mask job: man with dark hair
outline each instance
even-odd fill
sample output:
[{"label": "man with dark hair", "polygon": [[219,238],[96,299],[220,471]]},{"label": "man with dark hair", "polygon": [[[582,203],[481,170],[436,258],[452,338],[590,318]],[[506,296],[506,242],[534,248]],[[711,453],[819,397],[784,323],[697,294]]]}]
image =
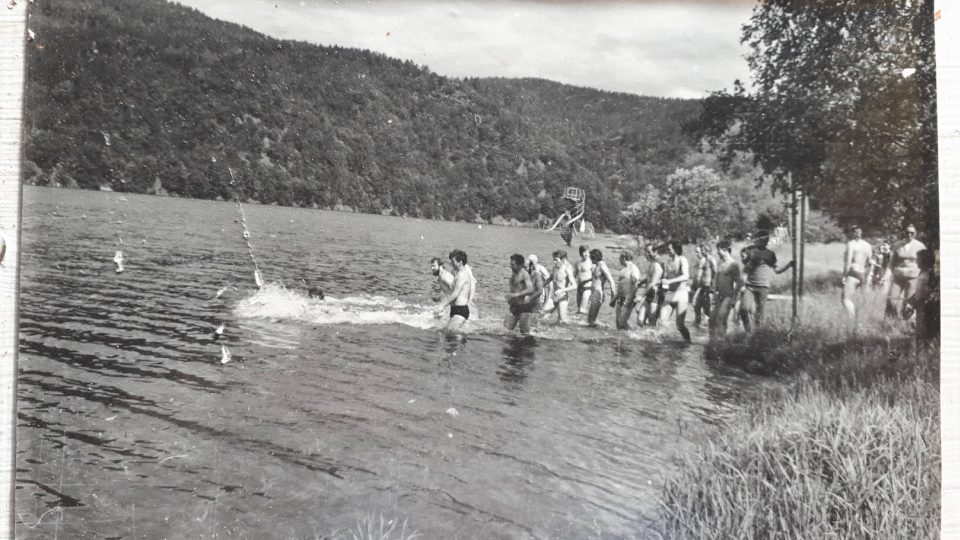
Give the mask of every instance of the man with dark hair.
[{"label": "man with dark hair", "polygon": [[444,262],[439,257],[433,257],[430,261],[432,274],[437,277],[437,282],[440,288],[440,296],[434,297],[433,300],[438,302],[442,298],[447,295],[452,291],[454,280],[453,274],[444,268]]},{"label": "man with dark hair", "polygon": [[461,250],[454,250],[448,255],[454,269],[454,282],[450,293],[442,298],[438,308],[438,313],[441,317],[443,308],[450,305],[449,311],[450,319],[446,328],[448,331],[455,332],[460,330],[462,326],[470,317],[469,304],[473,296],[473,291],[475,284],[472,274],[467,267],[467,254]]},{"label": "man with dark hair", "polygon": [[578,313],[585,315],[588,311],[591,289],[593,264],[590,258],[589,249],[588,245],[582,245],[578,248],[581,259],[576,266],[576,278],[578,286],[577,291],[577,301]]},{"label": "man with dark hair", "polygon": [[504,326],[512,331],[519,322],[521,334],[528,334],[530,330],[530,318],[537,308],[536,299],[531,297],[536,291],[530,276],[524,268],[525,264],[524,257],[520,254],[513,254],[510,258],[510,266],[512,273],[510,280],[510,292],[505,295],[508,306],[508,312],[504,320]]},{"label": "man with dark hair", "polygon": [[773,276],[782,273],[793,266],[793,260],[780,269],[776,269],[777,259],[775,253],[767,248],[768,238],[766,231],[760,231],[754,241],[754,246],[746,250],[744,269],[746,276],[746,283],[743,289],[739,314],[745,331],[749,333],[762,323],[764,308]]},{"label": "man with dark hair", "polygon": [[697,246],[698,264],[694,281],[694,289],[691,302],[694,310],[694,325],[699,326],[703,316],[709,317],[711,312],[711,299],[712,287],[717,269],[717,261],[713,258],[710,246],[705,243]]},{"label": "man with dark hair", "polygon": [[844,254],[841,302],[851,320],[856,318],[856,306],[852,297],[857,288],[866,283],[868,268],[872,254],[872,246],[862,238],[862,229],[854,224],[849,231],[849,237]]},{"label": "man with dark hair", "polygon": [[653,244],[647,244],[644,250],[648,263],[647,272],[638,287],[638,294],[642,293],[643,303],[638,312],[638,325],[657,325],[659,318],[659,307],[662,303],[663,295],[660,289],[660,281],[663,275],[663,266],[658,258],[657,249]]},{"label": "man with dark hair", "polygon": [[717,243],[717,250],[720,260],[712,288],[717,294],[709,321],[710,335],[712,339],[721,338],[726,334],[729,314],[736,303],[740,291],[743,287],[743,279],[739,263],[733,257],[731,244],[727,239]]},{"label": "man with dark hair", "polygon": [[604,254],[598,249],[592,249],[590,252],[590,258],[593,264],[591,287],[590,303],[587,321],[589,325],[594,326],[604,299],[603,296],[604,284],[609,284],[611,290],[611,294],[614,294],[613,285],[613,278],[606,264],[602,259]]},{"label": "man with dark hair", "polygon": [[552,291],[543,306],[541,311],[545,315],[557,309],[560,322],[569,323],[569,317],[567,313],[569,298],[569,292],[577,289],[573,274],[573,268],[567,261],[566,251],[558,250],[553,253],[554,268],[546,284],[551,286]]},{"label": "man with dark hair", "polygon": [[616,315],[615,319],[617,328],[623,330],[629,327],[628,320],[636,305],[635,301],[640,275],[639,269],[632,261],[632,254],[627,251],[622,251],[619,257],[622,268],[617,277],[617,284],[610,305],[615,308]]},{"label": "man with dark hair", "polygon": [[664,266],[664,276],[661,282],[661,286],[665,291],[664,304],[672,308],[675,314],[676,326],[686,343],[691,341],[689,330],[685,327],[685,318],[689,300],[688,280],[690,279],[690,269],[688,260],[682,254],[682,245],[678,242],[672,241],[668,243],[667,260]]}]

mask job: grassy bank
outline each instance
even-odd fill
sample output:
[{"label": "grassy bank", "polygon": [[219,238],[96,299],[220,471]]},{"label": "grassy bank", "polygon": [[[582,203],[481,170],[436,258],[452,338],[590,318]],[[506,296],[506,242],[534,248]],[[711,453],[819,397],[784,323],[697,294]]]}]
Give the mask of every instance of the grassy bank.
[{"label": "grassy bank", "polygon": [[767,394],[738,420],[722,429],[693,455],[683,458],[679,472],[665,483],[662,494],[659,531],[666,538],[929,538],[938,536],[940,512],[939,371],[939,344],[914,345],[908,324],[884,324],[880,293],[869,291],[859,298],[861,315],[856,322],[846,321],[839,300],[838,288],[812,294],[805,301],[801,326],[790,325],[790,302],[770,302],[765,327],[749,337],[736,333],[707,349],[710,361],[736,366],[754,373],[792,377],[788,390]]}]

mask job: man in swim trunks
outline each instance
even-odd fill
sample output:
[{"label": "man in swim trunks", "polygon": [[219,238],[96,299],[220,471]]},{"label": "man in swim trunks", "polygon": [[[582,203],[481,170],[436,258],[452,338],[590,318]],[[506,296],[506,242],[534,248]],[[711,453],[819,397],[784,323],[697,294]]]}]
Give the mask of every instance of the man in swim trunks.
[{"label": "man in swim trunks", "polygon": [[764,308],[773,276],[781,273],[795,265],[793,260],[780,269],[776,269],[777,259],[775,253],[767,248],[768,236],[766,231],[759,231],[754,241],[754,246],[741,252],[741,256],[745,259],[744,268],[746,275],[746,283],[741,292],[739,315],[745,331],[749,333],[762,323]]},{"label": "man in swim trunks", "polygon": [[623,250],[619,257],[622,268],[617,276],[616,287],[610,305],[615,308],[616,314],[615,318],[617,328],[621,330],[629,329],[628,320],[636,305],[637,286],[640,280],[640,270],[633,262],[631,253]]},{"label": "man in swim trunks", "polygon": [[467,254],[461,250],[457,249],[448,254],[455,272],[453,286],[451,292],[442,299],[438,308],[438,313],[442,314],[443,307],[450,305],[450,319],[446,327],[447,331],[455,332],[460,331],[462,326],[470,318],[469,302],[473,295],[474,282],[470,270],[464,270],[467,264]]},{"label": "man in swim trunks", "polygon": [[528,334],[530,330],[530,318],[539,306],[530,301],[530,297],[535,291],[530,275],[524,268],[525,264],[523,256],[519,254],[513,254],[510,258],[510,266],[512,273],[510,280],[510,292],[505,295],[508,306],[508,312],[504,320],[504,324],[507,329],[513,330],[519,322],[521,334]]},{"label": "man in swim trunks", "polygon": [[435,257],[430,260],[432,274],[437,277],[437,282],[440,288],[440,295],[433,298],[434,302],[439,302],[444,297],[450,294],[453,288],[454,278],[453,274],[445,269],[443,261],[439,257]]},{"label": "man in swim trunks", "polygon": [[577,285],[574,279],[573,268],[567,261],[567,253],[562,250],[558,250],[553,253],[554,268],[546,284],[551,287],[552,292],[542,307],[541,312],[545,315],[557,309],[559,321],[563,323],[569,323],[569,317],[567,313],[569,299],[569,292],[577,290]]},{"label": "man in swim trunks", "polygon": [[727,239],[717,243],[717,250],[720,260],[712,288],[717,292],[713,308],[710,314],[709,325],[711,339],[721,338],[726,334],[729,315],[736,303],[741,289],[744,285],[740,265],[733,257],[731,243]]},{"label": "man in swim trunks", "polygon": [[577,294],[577,301],[578,313],[582,314],[586,314],[588,310],[591,291],[592,276],[593,264],[590,258],[588,245],[582,245],[578,248],[581,259],[576,266]]},{"label": "man in swim trunks", "polygon": [[611,294],[614,294],[613,285],[614,280],[605,262],[602,261],[602,252],[598,249],[592,249],[590,252],[590,258],[593,264],[591,287],[590,304],[588,314],[588,325],[595,326],[598,315],[604,299],[603,294],[604,284],[609,284],[611,290]]},{"label": "man in swim trunks", "polygon": [[688,281],[690,277],[690,269],[688,260],[682,254],[682,246],[679,242],[671,241],[666,247],[667,260],[664,265],[664,277],[660,280],[661,287],[665,292],[664,304],[673,308],[675,314],[676,326],[685,342],[691,342],[690,332],[685,325],[685,318],[689,300],[689,290]]},{"label": "man in swim trunks", "polygon": [[638,312],[638,325],[657,325],[659,317],[659,307],[662,303],[663,295],[660,289],[660,281],[663,275],[663,266],[658,257],[657,250],[653,244],[647,244],[644,249],[648,264],[646,274],[638,286],[638,295],[642,294],[642,304]]},{"label": "man in swim trunks", "polygon": [[862,238],[862,229],[855,225],[851,227],[844,255],[841,302],[851,320],[856,318],[856,307],[852,297],[857,288],[866,283],[869,265],[872,255],[872,246]]},{"label": "man in swim trunks", "polygon": [[550,271],[543,265],[539,263],[537,255],[531,254],[526,258],[527,271],[538,290],[539,297],[537,300],[539,304],[537,309],[539,310],[549,296],[550,292],[547,287],[547,281],[550,275]]},{"label": "man in swim trunks", "polygon": [[697,246],[697,254],[699,259],[694,286],[692,301],[695,319],[694,324],[699,327],[703,316],[709,317],[711,310],[711,299],[712,287],[717,268],[717,261],[713,257],[710,246],[705,243]]},{"label": "man in swim trunks", "polygon": [[886,304],[885,316],[895,316],[899,313],[903,316],[907,315],[907,311],[903,308],[915,292],[920,271],[917,260],[917,256],[920,251],[926,249],[924,244],[916,239],[917,232],[915,227],[911,224],[905,228],[906,238],[896,244],[892,250],[892,256],[882,281],[890,288]]}]

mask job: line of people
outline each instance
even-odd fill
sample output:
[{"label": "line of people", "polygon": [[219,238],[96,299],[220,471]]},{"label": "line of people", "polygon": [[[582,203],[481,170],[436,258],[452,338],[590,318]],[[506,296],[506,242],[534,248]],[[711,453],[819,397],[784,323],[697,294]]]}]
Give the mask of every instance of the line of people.
[{"label": "line of people", "polygon": [[[694,324],[698,326],[707,317],[711,340],[726,335],[731,311],[749,334],[762,322],[765,306],[774,275],[785,272],[795,264],[793,260],[778,268],[776,254],[768,248],[769,235],[761,230],[750,245],[740,250],[740,261],[735,260],[731,241],[723,240],[716,243],[717,259],[708,243],[696,246],[697,265],[694,269],[683,254],[681,243],[647,244],[644,249],[647,265],[645,273],[634,263],[632,254],[625,249],[619,253],[620,270],[612,272],[604,260],[602,250],[579,246],[580,260],[572,264],[562,248],[552,254],[553,266],[550,270],[540,263],[536,255],[513,254],[510,258],[511,272],[504,325],[512,330],[518,327],[526,334],[539,319],[556,313],[558,322],[568,324],[571,294],[576,304],[576,314],[585,315],[588,325],[594,326],[605,301],[614,309],[617,329],[627,329],[634,314],[639,327],[658,326],[672,318],[683,339],[689,342],[691,338],[686,323],[687,311],[693,307]],[[892,247],[881,282],[890,286],[887,314],[905,314],[918,308],[911,298],[930,288],[918,258],[928,251],[916,238],[916,228],[907,226],[905,240]],[[438,298],[437,317],[449,306],[448,330],[458,331],[469,318],[477,283],[462,250],[453,250],[449,256],[454,272],[447,271],[439,258],[431,259],[431,270],[438,280],[442,295]],[[856,315],[852,295],[856,288],[867,283],[875,257],[871,245],[862,238],[862,229],[853,226],[844,256],[842,303],[852,317]]]}]

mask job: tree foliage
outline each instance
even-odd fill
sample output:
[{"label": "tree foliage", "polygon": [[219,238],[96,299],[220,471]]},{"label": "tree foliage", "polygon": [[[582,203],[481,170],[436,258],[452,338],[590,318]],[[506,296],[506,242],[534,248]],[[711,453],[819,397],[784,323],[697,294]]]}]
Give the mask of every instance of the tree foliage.
[{"label": "tree foliage", "polygon": [[749,50],[747,57],[753,80],[749,86],[736,82],[733,91],[716,93],[705,101],[702,117],[686,126],[688,132],[721,143],[728,154],[750,151],[775,187],[784,191],[793,183],[809,192],[815,204],[844,223],[856,222],[875,232],[897,228],[908,222],[921,222],[934,238],[938,229],[935,70],[932,1],[922,0],[763,0],[754,10],[750,23],[744,26],[742,40]]}]

